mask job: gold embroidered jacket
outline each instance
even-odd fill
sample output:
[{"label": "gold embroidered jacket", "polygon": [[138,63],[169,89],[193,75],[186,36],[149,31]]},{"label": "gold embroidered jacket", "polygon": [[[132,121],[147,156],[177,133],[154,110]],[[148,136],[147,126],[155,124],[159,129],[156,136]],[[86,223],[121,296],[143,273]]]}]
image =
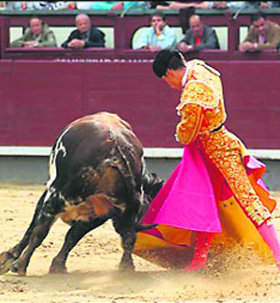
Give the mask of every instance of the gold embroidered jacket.
[{"label": "gold embroidered jacket", "polygon": [[179,105],[177,107],[177,112],[181,117],[181,121],[176,128],[176,139],[183,144],[189,144],[193,142],[199,134],[207,133],[219,127],[226,119],[226,114],[224,106],[223,91],[219,72],[204,63],[204,61],[198,60],[192,60],[187,63],[187,69],[188,73],[187,82],[184,88]]}]

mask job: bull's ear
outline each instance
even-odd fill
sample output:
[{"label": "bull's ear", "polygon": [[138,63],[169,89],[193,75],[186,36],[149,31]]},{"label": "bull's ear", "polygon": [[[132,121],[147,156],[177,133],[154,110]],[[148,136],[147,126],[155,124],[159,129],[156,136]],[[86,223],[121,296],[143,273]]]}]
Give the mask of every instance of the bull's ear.
[{"label": "bull's ear", "polygon": [[159,224],[146,224],[136,223],[135,226],[135,231],[138,232],[144,231],[155,227]]}]

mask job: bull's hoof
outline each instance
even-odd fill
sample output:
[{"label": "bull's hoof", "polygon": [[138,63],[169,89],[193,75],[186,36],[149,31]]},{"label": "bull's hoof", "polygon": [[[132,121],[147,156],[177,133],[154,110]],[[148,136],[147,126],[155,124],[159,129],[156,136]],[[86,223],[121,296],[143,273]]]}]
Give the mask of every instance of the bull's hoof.
[{"label": "bull's hoof", "polygon": [[52,260],[52,261],[51,265],[49,269],[49,273],[52,274],[67,274],[67,269],[65,265],[65,261],[64,258],[56,257]]},{"label": "bull's hoof", "polygon": [[20,276],[26,276],[26,269],[24,268],[19,267],[18,265],[14,264],[11,269],[12,272],[18,274]]},{"label": "bull's hoof", "polygon": [[12,267],[14,262],[14,258],[12,254],[9,252],[2,252],[0,255],[0,275],[1,275],[9,271]]},{"label": "bull's hoof", "polygon": [[56,265],[52,264],[49,269],[49,273],[52,274],[67,274],[67,270],[66,266],[62,265]]},{"label": "bull's hoof", "polygon": [[132,264],[126,264],[120,263],[119,266],[119,270],[123,272],[134,272],[135,270],[135,266]]},{"label": "bull's hoof", "polygon": [[20,257],[18,260],[13,263],[11,270],[12,272],[18,274],[20,276],[26,276],[26,263],[24,259],[20,259]]},{"label": "bull's hoof", "polygon": [[12,272],[16,274],[17,274],[22,277],[26,276],[26,269],[20,268],[17,267],[17,265],[13,265],[11,269],[11,273]]}]

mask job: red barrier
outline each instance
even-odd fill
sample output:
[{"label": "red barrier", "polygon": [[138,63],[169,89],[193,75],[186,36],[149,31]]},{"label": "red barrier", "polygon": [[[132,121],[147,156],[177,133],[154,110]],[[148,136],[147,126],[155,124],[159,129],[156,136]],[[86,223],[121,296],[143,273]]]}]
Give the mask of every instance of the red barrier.
[{"label": "red barrier", "polygon": [[[0,127],[0,145],[49,146],[64,126],[74,119],[83,115],[105,110],[116,113],[130,122],[145,147],[173,147],[178,146],[173,136],[177,120],[175,108],[179,98],[179,94],[153,75],[150,62],[61,62],[39,61],[6,61],[1,61],[0,70],[0,90],[1,98]],[[226,104],[229,115],[227,126],[242,138],[250,148],[279,148],[280,144],[279,122],[280,102],[280,92],[275,81],[280,77],[280,62],[272,61],[249,61],[240,63],[239,61],[208,61],[211,65],[221,71],[223,77]]]},{"label": "red barrier", "polygon": [[[24,49],[8,48],[8,30],[11,25],[27,24],[30,17],[28,14],[12,15],[0,16],[0,46],[2,59],[0,63],[0,145],[31,146],[49,146],[65,125],[79,116],[104,110],[117,113],[130,122],[145,147],[174,147],[179,146],[173,137],[177,120],[175,109],[180,94],[171,89],[152,74],[151,63],[156,54],[150,52],[129,49],[133,32],[148,22],[148,14],[129,15],[122,18],[113,14],[109,15],[91,16],[95,25],[114,26],[115,49],[64,50],[60,48],[44,49]],[[276,50],[252,54],[242,54],[236,50],[239,37],[239,25],[249,24],[249,15],[243,15],[234,20],[230,14],[214,13],[207,15],[207,23],[211,25],[227,25],[229,29],[228,41],[229,51],[210,50],[190,55],[188,59],[199,58],[205,60],[211,65],[221,71],[224,84],[226,106],[229,114],[227,126],[245,141],[249,148],[272,149],[279,149],[280,137],[278,117],[280,112],[280,91],[278,85],[280,74],[280,66],[279,55]],[[50,25],[73,25],[75,12],[67,14],[44,15],[44,21]],[[169,24],[178,26],[178,14],[168,14],[167,19]],[[275,21],[279,16],[275,15],[270,18]]]}]

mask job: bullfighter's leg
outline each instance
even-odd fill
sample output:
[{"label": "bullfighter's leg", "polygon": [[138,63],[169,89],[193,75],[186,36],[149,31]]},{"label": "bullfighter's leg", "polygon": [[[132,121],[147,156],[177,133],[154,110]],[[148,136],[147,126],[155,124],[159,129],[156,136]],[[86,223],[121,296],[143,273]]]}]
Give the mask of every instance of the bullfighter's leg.
[{"label": "bullfighter's leg", "polygon": [[67,233],[64,243],[60,251],[57,255],[53,260],[49,271],[51,273],[66,273],[67,271],[66,266],[66,262],[68,255],[70,252],[75,246],[83,237],[85,235],[92,230],[96,228],[104,223],[109,219],[107,218],[96,218],[93,220],[88,222],[82,221],[76,221]]},{"label": "bullfighter's leg", "polygon": [[[201,142],[207,154],[223,175],[234,195],[240,204],[257,228],[266,243],[270,248],[273,253],[275,262],[279,269],[280,257],[279,249],[280,244],[274,228],[266,228],[273,223],[270,212],[262,203],[259,197],[251,184],[246,172],[241,154],[241,144],[238,139],[224,130],[213,134],[208,138]],[[215,153],[211,148],[221,146],[219,149],[214,149]]]},{"label": "bullfighter's leg", "polygon": [[190,271],[201,270],[205,269],[207,261],[208,255],[209,250],[213,234],[206,232],[197,232],[196,235],[196,241],[193,255],[191,263],[182,270],[186,271]]},{"label": "bullfighter's leg", "polygon": [[45,191],[39,200],[36,207],[34,215],[30,224],[21,241],[12,248],[9,250],[0,254],[0,274],[2,274],[10,270],[14,261],[18,259],[21,254],[28,244],[29,241],[33,230],[36,224],[36,221],[40,212],[41,211],[45,196],[46,196],[46,191]]},{"label": "bullfighter's leg", "polygon": [[113,224],[116,231],[116,232],[120,234],[122,242],[123,250],[124,250],[123,255],[121,261],[119,265],[120,270],[134,270],[134,266],[132,256],[132,254],[136,240],[135,220],[135,216],[133,215],[127,210],[121,215],[123,216],[113,218]]}]

